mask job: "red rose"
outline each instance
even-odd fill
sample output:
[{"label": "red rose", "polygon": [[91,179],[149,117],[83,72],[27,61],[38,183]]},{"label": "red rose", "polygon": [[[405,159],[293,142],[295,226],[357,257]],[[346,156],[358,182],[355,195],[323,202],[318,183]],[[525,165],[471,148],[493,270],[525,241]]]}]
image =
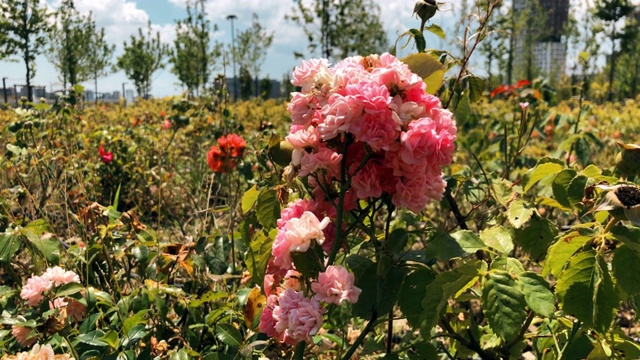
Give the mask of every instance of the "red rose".
[{"label": "red rose", "polygon": [[110,163],[113,159],[113,155],[112,152],[106,152],[104,149],[104,145],[101,145],[99,149],[99,153],[102,160],[105,164],[106,164]]}]

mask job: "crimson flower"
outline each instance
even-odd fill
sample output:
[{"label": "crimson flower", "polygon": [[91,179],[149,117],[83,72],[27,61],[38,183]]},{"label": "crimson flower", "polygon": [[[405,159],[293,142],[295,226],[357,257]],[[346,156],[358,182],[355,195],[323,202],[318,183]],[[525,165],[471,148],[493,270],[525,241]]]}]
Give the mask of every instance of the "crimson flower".
[{"label": "crimson flower", "polygon": [[104,150],[104,145],[101,145],[99,149],[99,153],[102,160],[105,164],[106,164],[110,163],[113,159],[113,154],[112,152],[108,152]]}]

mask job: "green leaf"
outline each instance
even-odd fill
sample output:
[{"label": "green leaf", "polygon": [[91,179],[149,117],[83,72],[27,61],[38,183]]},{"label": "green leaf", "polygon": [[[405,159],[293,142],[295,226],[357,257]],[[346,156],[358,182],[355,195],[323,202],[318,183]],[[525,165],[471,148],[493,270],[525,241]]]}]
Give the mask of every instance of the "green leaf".
[{"label": "green leaf", "polygon": [[483,78],[473,75],[468,76],[463,79],[468,83],[469,93],[469,98],[473,104],[482,99],[483,94],[487,86],[487,80]]},{"label": "green leaf", "polygon": [[516,229],[514,235],[514,242],[520,246],[522,250],[528,253],[534,261],[539,261],[545,257],[550,245],[557,235],[558,230],[556,225],[549,220],[534,215],[523,229]]},{"label": "green leaf", "polygon": [[445,73],[445,70],[436,70],[425,78],[422,79],[426,85],[426,92],[431,95],[436,95],[438,91],[442,86]]},{"label": "green leaf", "polygon": [[19,250],[21,242],[19,237],[17,236],[6,234],[2,234],[4,235],[0,235],[0,264],[5,264],[10,263],[15,253]]},{"label": "green leaf", "polygon": [[392,231],[389,235],[387,241],[383,245],[385,249],[392,253],[398,253],[403,251],[408,241],[408,233],[406,229],[402,228],[397,228]]},{"label": "green leaf", "polygon": [[59,258],[61,251],[61,245],[58,239],[54,237],[39,237],[43,234],[39,230],[41,228],[33,228],[27,227],[23,229],[23,233],[30,242],[40,253],[47,261],[53,264],[57,264],[59,262]]},{"label": "green leaf", "polygon": [[454,258],[462,257],[467,254],[452,236],[444,232],[438,232],[428,242],[424,249],[426,257],[430,259],[436,259],[440,261],[448,261]]},{"label": "green leaf", "polygon": [[103,336],[99,339],[106,343],[113,349],[117,349],[118,347],[119,341],[119,337],[117,332],[113,330],[110,330]]},{"label": "green leaf", "polygon": [[508,212],[508,218],[510,223],[517,229],[521,228],[524,225],[529,221],[534,213],[534,209],[526,206],[525,202],[521,199],[517,199],[509,205]]},{"label": "green leaf", "polygon": [[417,29],[410,29],[409,32],[413,37],[416,43],[416,48],[418,52],[419,53],[425,52],[424,51],[426,47],[426,42],[423,34]]},{"label": "green leaf", "polygon": [[434,280],[427,285],[424,298],[422,300],[422,307],[424,311],[421,318],[421,332],[427,334],[435,327],[439,320],[448,303],[448,298],[456,298],[472,286],[478,281],[479,275],[481,270],[486,270],[486,263],[477,261],[464,264],[452,270],[438,274]]},{"label": "green leaf", "polygon": [[577,231],[573,231],[560,237],[557,242],[550,247],[543,268],[542,275],[545,276],[551,274],[557,277],[561,272],[565,265],[577,250],[583,247],[586,243],[592,239],[592,237],[583,235]]},{"label": "green leaf", "polygon": [[291,257],[296,268],[303,276],[303,278],[312,279],[317,279],[319,274],[324,268],[324,255],[321,246],[314,242],[306,252],[291,252]]},{"label": "green leaf", "polygon": [[147,334],[145,325],[141,324],[137,324],[128,330],[126,338],[123,339],[122,344],[123,347],[126,348],[136,343],[138,341],[137,340],[141,339],[147,335],[145,334]]},{"label": "green leaf", "polygon": [[527,304],[524,295],[514,279],[507,273],[503,271],[489,272],[485,278],[483,290],[483,309],[492,330],[503,339],[509,340],[517,336],[527,316],[525,308]]},{"label": "green leaf", "polygon": [[135,315],[127,318],[124,322],[124,330],[125,332],[129,332],[135,325],[143,324],[147,323],[146,314],[151,310],[147,309],[146,310],[142,310],[138,311]]},{"label": "green leaf", "polygon": [[523,189],[525,193],[526,192],[531,189],[534,185],[545,177],[554,175],[562,171],[564,166],[554,161],[555,162],[546,162],[537,164],[528,174],[528,178]]},{"label": "green leaf", "polygon": [[464,122],[468,120],[471,115],[471,109],[469,96],[465,92],[462,96],[457,103],[454,112],[454,116],[457,121]]},{"label": "green leaf", "polygon": [[255,203],[258,199],[259,194],[260,196],[260,191],[257,190],[257,186],[255,185],[248,190],[244,193],[242,197],[241,204],[242,213],[245,214],[249,212]]},{"label": "green leaf", "polygon": [[446,35],[443,29],[439,26],[435,24],[431,24],[431,25],[424,28],[425,30],[430,32],[437,36],[443,40],[445,40],[446,36]]},{"label": "green leaf", "polygon": [[589,179],[583,175],[578,175],[572,179],[567,190],[567,197],[571,206],[581,203],[583,199],[585,194],[584,190]]},{"label": "green leaf", "polygon": [[572,204],[569,200],[568,195],[568,189],[572,179],[577,175],[576,171],[572,169],[565,169],[556,175],[552,183],[552,188],[555,199],[559,203],[566,208],[570,208]]},{"label": "green leaf", "polygon": [[77,293],[85,289],[83,285],[79,283],[73,282],[62,285],[56,292],[55,298],[56,297],[64,297],[72,295]]},{"label": "green leaf", "polygon": [[267,230],[269,230],[277,227],[277,221],[280,216],[280,206],[277,197],[276,191],[271,189],[263,189],[257,199],[257,208],[256,210],[257,218],[261,225]]},{"label": "green leaf", "polygon": [[233,325],[229,324],[218,324],[216,327],[216,337],[222,342],[227,345],[231,347],[238,348],[242,343],[242,337],[238,329],[236,329]]},{"label": "green leaf", "polygon": [[420,53],[416,54],[412,54],[400,60],[404,63],[409,67],[412,72],[418,75],[423,79],[427,77],[437,70],[443,70],[444,66],[439,62],[437,58],[425,53]]},{"label": "green leaf", "polygon": [[491,264],[490,269],[493,270],[500,270],[505,271],[511,274],[519,274],[525,272],[524,265],[516,258],[505,256],[501,256],[494,259]]},{"label": "green leaf", "polygon": [[271,250],[275,235],[273,237],[267,236],[262,232],[258,232],[251,241],[249,248],[245,256],[245,261],[247,268],[251,275],[252,284],[262,285],[268,261],[271,254]]},{"label": "green leaf", "polygon": [[556,293],[558,297],[560,306],[564,312],[575,316],[587,326],[592,328],[601,333],[605,333],[609,328],[612,322],[619,303],[619,299],[605,261],[601,256],[594,251],[588,251],[577,254],[571,258],[567,267],[558,278],[556,286]]},{"label": "green leaf", "polygon": [[76,337],[75,342],[78,342],[97,347],[104,347],[108,346],[108,343],[101,339],[106,335],[103,331],[98,329],[99,330],[94,330],[84,334],[80,334],[80,335]]},{"label": "green leaf", "polygon": [[630,249],[628,246],[622,245],[615,250],[612,265],[613,273],[617,286],[623,290],[624,294],[631,296],[640,294],[640,280],[637,275],[640,274],[640,255],[636,252]]},{"label": "green leaf", "polygon": [[612,228],[610,233],[615,240],[619,241],[628,246],[639,254],[640,254],[640,228],[631,226],[627,226],[617,225]]},{"label": "green leaf", "polygon": [[[386,264],[378,264],[364,257],[356,255],[352,255],[347,258],[347,263],[354,273],[356,279],[355,285],[360,288],[362,292],[357,303],[353,305],[353,314],[362,318],[370,318],[374,305],[379,313],[386,313],[392,310],[397,301],[402,285],[407,274],[407,268],[390,263]],[[378,298],[378,287],[380,283],[381,288],[382,298]]]},{"label": "green leaf", "polygon": [[529,308],[537,314],[546,317],[552,317],[555,311],[555,298],[548,282],[539,275],[533,272],[525,272],[518,275],[518,282],[525,297],[526,302]]},{"label": "green leaf", "polygon": [[495,226],[488,229],[486,229],[480,232],[480,237],[488,246],[497,251],[507,256],[514,248],[513,239],[513,231],[505,227],[499,226]]},{"label": "green leaf", "polygon": [[421,302],[415,299],[423,299],[426,295],[426,287],[435,279],[436,275],[431,269],[425,268],[420,268],[408,275],[403,283],[398,300],[398,304],[402,312],[411,326],[417,328],[420,326],[422,315],[424,311]]},{"label": "green leaf", "polygon": [[487,248],[487,246],[477,234],[471,231],[467,230],[461,230],[451,234],[451,236],[466,253],[471,254],[475,253],[476,251],[483,250]]}]

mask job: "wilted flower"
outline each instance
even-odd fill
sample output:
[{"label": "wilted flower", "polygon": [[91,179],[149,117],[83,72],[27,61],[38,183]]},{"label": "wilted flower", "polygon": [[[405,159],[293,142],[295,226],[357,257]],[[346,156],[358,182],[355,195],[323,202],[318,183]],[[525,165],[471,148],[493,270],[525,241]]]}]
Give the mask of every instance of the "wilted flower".
[{"label": "wilted flower", "polygon": [[32,346],[37,340],[37,336],[31,335],[32,329],[28,327],[17,325],[13,325],[11,332],[21,346],[26,347]]}]

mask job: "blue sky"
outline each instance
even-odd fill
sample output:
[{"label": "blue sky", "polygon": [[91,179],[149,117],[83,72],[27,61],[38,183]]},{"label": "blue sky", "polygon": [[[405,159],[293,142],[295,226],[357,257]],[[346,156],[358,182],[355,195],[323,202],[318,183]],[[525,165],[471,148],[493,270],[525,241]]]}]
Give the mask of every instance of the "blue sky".
[{"label": "blue sky", "polygon": [[[285,14],[290,13],[293,5],[293,0],[207,0],[207,11],[211,22],[218,25],[219,30],[212,35],[215,40],[227,44],[231,42],[230,22],[225,17],[230,14],[236,14],[235,27],[236,33],[250,27],[253,12],[257,13],[263,26],[269,31],[274,32],[274,42],[268,50],[265,63],[262,67],[261,76],[279,80],[300,62],[293,57],[293,51],[305,52],[307,41],[301,29],[295,25],[284,20]],[[75,0],[76,8],[83,13],[93,12],[98,26],[106,29],[107,41],[116,45],[116,56],[122,52],[122,43],[141,27],[145,27],[147,22],[151,21],[153,28],[159,31],[163,41],[171,44],[175,35],[175,20],[185,17],[184,0]],[[375,0],[381,8],[381,19],[391,44],[395,41],[398,35],[410,28],[419,27],[419,22],[412,16],[414,0]],[[428,47],[454,49],[453,43],[457,37],[455,33],[456,25],[460,18],[460,4],[462,0],[443,1],[442,10],[431,20],[446,29],[448,34],[447,40],[443,41],[431,35],[427,35]],[[152,89],[153,96],[166,96],[180,93],[181,89],[177,80],[168,67],[155,73]],[[33,83],[37,85],[45,85],[48,89],[61,87],[55,69],[42,55],[37,61],[37,72]],[[0,76],[8,77],[7,85],[24,84],[24,65],[19,62],[0,62]],[[120,90],[126,81],[125,88],[133,88],[132,83],[127,80],[123,72],[119,71],[99,80],[99,91],[109,91]],[[61,0],[40,0],[54,10]],[[577,4],[586,0],[571,0]],[[231,71],[227,69],[227,75],[231,77]],[[93,84],[86,84],[89,88],[93,89]],[[482,69],[478,68],[478,72],[483,73]]]},{"label": "blue sky", "polygon": [[[289,73],[300,62],[293,57],[293,51],[304,52],[307,42],[302,30],[293,24],[284,21],[284,15],[290,12],[293,5],[293,0],[208,0],[207,9],[210,20],[220,28],[213,35],[214,39],[226,44],[231,42],[230,22],[225,17],[230,14],[236,14],[235,27],[236,33],[250,27],[253,12],[257,13],[262,24],[275,34],[273,44],[269,49],[261,72],[263,77],[268,76],[272,79],[281,80],[285,73]],[[185,16],[184,0],[75,0],[76,8],[83,13],[93,12],[98,26],[106,29],[107,41],[116,45],[116,56],[122,52],[122,43],[150,20],[154,29],[160,31],[162,40],[172,44],[175,30],[174,23]],[[413,1],[387,1],[375,0],[382,6],[382,19],[391,44],[395,40],[398,34],[410,28],[419,26],[418,22],[412,15]],[[154,74],[152,94],[156,96],[166,96],[180,93],[181,89],[176,78],[168,66]],[[44,85],[48,89],[61,87],[55,70],[43,55],[37,59],[37,70],[33,84]],[[24,84],[24,65],[20,62],[0,61],[0,76],[8,77],[7,85]],[[126,88],[133,88],[132,84],[127,80],[123,72],[119,71],[99,80],[99,91],[112,91],[121,89],[124,81]],[[58,7],[60,0],[40,0],[53,9]],[[453,11],[442,12],[441,18],[453,21]],[[437,47],[444,47],[444,42],[434,37],[432,46]],[[87,83],[88,88],[93,89],[93,83]],[[227,68],[227,75],[231,77],[231,71]]]}]

